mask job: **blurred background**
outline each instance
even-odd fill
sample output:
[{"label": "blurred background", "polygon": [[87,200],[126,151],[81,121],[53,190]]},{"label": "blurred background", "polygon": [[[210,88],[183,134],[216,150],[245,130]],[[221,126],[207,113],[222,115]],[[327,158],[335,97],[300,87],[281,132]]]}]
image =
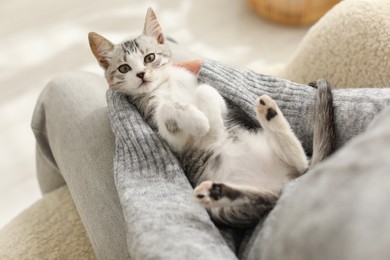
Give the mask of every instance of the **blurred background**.
[{"label": "blurred background", "polygon": [[137,36],[142,32],[144,17],[147,7],[153,7],[164,31],[194,53],[232,65],[250,68],[259,71],[262,67],[273,66],[288,60],[309,28],[280,25],[266,21],[257,15],[244,0],[148,0],[144,1],[130,0],[123,1],[91,0],[82,1],[70,0],[55,1],[49,0],[2,0],[0,4],[0,228],[8,222],[24,209],[42,197],[36,179],[35,160],[35,141],[29,125],[36,100],[46,83],[55,75],[74,70],[86,70],[103,75],[88,47],[87,32],[95,31],[114,41],[120,41],[128,36]]}]

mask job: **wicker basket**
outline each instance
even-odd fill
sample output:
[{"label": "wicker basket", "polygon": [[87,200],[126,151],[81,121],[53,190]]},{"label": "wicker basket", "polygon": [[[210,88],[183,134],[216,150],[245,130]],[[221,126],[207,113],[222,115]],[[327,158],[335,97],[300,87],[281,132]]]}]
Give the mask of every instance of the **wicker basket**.
[{"label": "wicker basket", "polygon": [[315,22],[333,6],[341,0],[246,0],[249,5],[259,14],[264,17],[270,20],[280,23],[290,25],[307,25],[311,24]]}]

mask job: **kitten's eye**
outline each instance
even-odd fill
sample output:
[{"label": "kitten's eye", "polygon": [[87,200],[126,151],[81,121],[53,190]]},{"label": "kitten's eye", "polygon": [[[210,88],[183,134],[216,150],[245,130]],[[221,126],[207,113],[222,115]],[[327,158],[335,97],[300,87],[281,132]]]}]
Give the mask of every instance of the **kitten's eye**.
[{"label": "kitten's eye", "polygon": [[128,64],[124,64],[120,66],[119,65],[118,69],[120,72],[124,74],[124,73],[128,73],[127,72],[132,70],[132,69]]},{"label": "kitten's eye", "polygon": [[155,54],[153,53],[149,53],[151,54],[146,55],[144,59],[145,64],[146,63],[150,63],[154,61],[155,59]]}]

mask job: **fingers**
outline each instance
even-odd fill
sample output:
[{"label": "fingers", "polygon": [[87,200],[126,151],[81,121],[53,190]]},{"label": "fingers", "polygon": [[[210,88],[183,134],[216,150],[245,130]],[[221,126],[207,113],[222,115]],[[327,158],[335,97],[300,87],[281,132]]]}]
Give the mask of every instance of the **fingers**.
[{"label": "fingers", "polygon": [[192,73],[196,75],[198,73],[203,62],[203,60],[192,60],[190,61],[183,61],[174,63],[174,66],[181,67],[186,69]]}]

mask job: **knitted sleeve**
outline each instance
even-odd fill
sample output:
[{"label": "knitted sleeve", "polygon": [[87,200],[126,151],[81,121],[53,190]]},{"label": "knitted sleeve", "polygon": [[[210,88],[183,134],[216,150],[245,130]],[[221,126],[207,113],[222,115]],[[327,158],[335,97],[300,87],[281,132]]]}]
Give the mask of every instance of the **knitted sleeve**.
[{"label": "knitted sleeve", "polygon": [[[209,84],[215,88],[228,100],[241,107],[246,114],[255,120],[254,106],[256,98],[266,93],[275,100],[297,136],[301,141],[306,151],[311,152],[312,146],[315,101],[316,95],[316,90],[308,85],[294,83],[290,81],[256,73],[247,69],[237,68],[221,64],[212,60],[205,60],[198,74],[198,78],[200,82]],[[366,89],[339,89],[333,91],[335,117],[336,139],[336,147],[338,148],[350,139],[365,130],[368,125],[375,116],[384,108],[390,104],[390,89],[386,88],[368,88]]]},{"label": "knitted sleeve", "polygon": [[180,164],[167,145],[152,129],[144,120],[126,96],[115,90],[109,89],[107,93],[108,112],[115,139],[114,178],[126,222],[127,242],[130,255],[134,259],[236,259],[235,255],[211,221],[205,210],[192,199],[192,188],[183,171]]}]

